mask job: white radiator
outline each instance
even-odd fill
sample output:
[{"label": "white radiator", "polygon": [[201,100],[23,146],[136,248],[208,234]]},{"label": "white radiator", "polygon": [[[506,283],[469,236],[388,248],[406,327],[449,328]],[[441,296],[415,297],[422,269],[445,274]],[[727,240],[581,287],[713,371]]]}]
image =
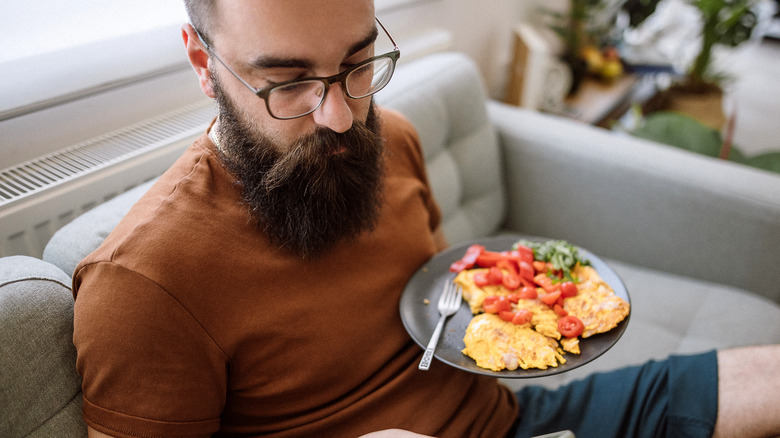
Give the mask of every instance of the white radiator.
[{"label": "white radiator", "polygon": [[216,113],[213,101],[205,99],[196,103],[102,136],[0,171],[0,256],[21,255],[41,257],[44,247],[55,231],[82,213],[107,200],[163,173],[206,127]]}]

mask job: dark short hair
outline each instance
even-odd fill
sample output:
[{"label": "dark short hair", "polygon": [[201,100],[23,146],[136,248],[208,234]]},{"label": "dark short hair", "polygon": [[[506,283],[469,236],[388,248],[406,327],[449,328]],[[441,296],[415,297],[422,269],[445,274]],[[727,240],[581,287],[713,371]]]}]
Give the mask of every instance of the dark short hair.
[{"label": "dark short hair", "polygon": [[195,29],[199,32],[207,44],[212,45],[211,35],[217,25],[215,0],[184,0],[184,4],[191,23]]}]

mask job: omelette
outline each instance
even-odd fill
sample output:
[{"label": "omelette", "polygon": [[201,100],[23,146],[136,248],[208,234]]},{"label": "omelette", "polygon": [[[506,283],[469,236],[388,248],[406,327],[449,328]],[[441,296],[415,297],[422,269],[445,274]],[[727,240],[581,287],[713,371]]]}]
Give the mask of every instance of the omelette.
[{"label": "omelette", "polygon": [[575,316],[581,320],[585,327],[582,338],[587,338],[593,335],[606,332],[612,329],[628,315],[630,310],[630,304],[616,295],[611,287],[601,279],[593,268],[577,266],[572,273],[581,280],[578,286],[579,291],[577,295],[566,299],[563,308],[571,315]]},{"label": "omelette", "polygon": [[559,349],[556,341],[537,332],[528,327],[504,321],[496,315],[483,313],[474,317],[467,328],[464,339],[465,347],[462,352],[476,360],[478,366],[496,371],[504,369],[513,370],[520,368],[524,369],[535,368],[545,369],[549,367],[556,367],[565,360]]},{"label": "omelette", "polygon": [[[482,305],[485,299],[491,296],[509,296],[514,292],[501,285],[476,286],[473,276],[486,269],[476,268],[460,271],[454,281],[462,287],[464,300],[468,303],[474,317],[466,330],[464,341],[466,347],[462,352],[476,361],[478,366],[496,371],[504,369],[531,368],[545,369],[565,362],[563,351],[575,354],[580,354],[579,337],[568,338],[561,335],[557,323],[561,317],[551,306],[544,303],[539,299],[520,299],[512,305],[512,313],[524,308],[534,314],[529,324],[519,325],[505,321],[495,314],[485,314]],[[574,316],[583,322],[584,328],[581,337],[585,338],[611,330],[630,313],[630,304],[616,295],[613,290],[592,267],[577,264],[572,271],[572,276],[578,280],[576,296],[565,298],[562,307],[568,315]],[[545,292],[539,288],[540,296]]]}]

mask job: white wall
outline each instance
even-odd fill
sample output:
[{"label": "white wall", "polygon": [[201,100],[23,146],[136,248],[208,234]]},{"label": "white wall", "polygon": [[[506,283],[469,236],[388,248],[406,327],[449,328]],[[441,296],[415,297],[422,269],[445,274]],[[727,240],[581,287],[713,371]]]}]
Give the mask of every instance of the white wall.
[{"label": "white wall", "polygon": [[512,26],[524,17],[532,1],[528,0],[421,0],[403,7],[380,12],[380,18],[401,42],[431,28],[445,29],[454,35],[454,49],[466,53],[478,63],[487,83],[489,93],[494,97],[502,98],[512,52]]}]

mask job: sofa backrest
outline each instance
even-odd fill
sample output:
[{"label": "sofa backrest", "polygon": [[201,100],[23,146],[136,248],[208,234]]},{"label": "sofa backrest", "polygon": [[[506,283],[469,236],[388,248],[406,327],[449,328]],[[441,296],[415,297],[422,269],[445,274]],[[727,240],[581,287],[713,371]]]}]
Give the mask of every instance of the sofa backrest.
[{"label": "sofa backrest", "polygon": [[71,278],[56,267],[41,260],[25,256],[0,257],[0,371],[0,437],[73,437],[86,436],[86,427],[81,418],[81,380],[75,369],[76,353],[72,340],[73,326],[73,299],[70,288]]},{"label": "sofa backrest", "polygon": [[[389,85],[376,96],[377,103],[402,112],[418,131],[422,145],[431,186],[442,212],[444,234],[451,243],[493,234],[503,225],[506,209],[500,151],[496,134],[488,118],[484,83],[474,62],[464,54],[454,53],[434,54],[400,66]],[[56,232],[44,250],[43,258],[71,275],[80,260],[97,248],[135,202],[149,188],[149,182],[102,204],[82,215]]]},{"label": "sofa backrest", "polygon": [[376,95],[378,104],[400,111],[407,117],[418,132],[424,152],[430,184],[442,211],[444,235],[452,243],[494,234],[503,224],[506,212],[506,197],[503,179],[500,151],[496,133],[487,113],[485,86],[476,64],[466,55],[455,52],[434,54],[401,66],[387,87]]}]

